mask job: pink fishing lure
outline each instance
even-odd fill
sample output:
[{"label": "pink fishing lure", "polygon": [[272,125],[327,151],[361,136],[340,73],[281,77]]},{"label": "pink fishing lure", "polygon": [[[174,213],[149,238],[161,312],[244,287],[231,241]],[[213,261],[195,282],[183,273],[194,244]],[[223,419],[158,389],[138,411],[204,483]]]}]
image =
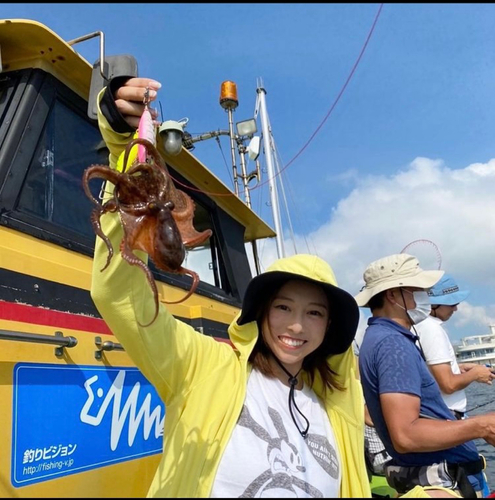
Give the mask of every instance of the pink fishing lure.
[{"label": "pink fishing lure", "polygon": [[[149,100],[149,90],[147,87],[143,103],[145,104],[145,108],[139,122],[138,131],[138,137],[150,141],[156,147],[156,129],[148,106]],[[147,155],[146,146],[139,144],[138,151],[138,161],[141,163],[145,162]]]}]

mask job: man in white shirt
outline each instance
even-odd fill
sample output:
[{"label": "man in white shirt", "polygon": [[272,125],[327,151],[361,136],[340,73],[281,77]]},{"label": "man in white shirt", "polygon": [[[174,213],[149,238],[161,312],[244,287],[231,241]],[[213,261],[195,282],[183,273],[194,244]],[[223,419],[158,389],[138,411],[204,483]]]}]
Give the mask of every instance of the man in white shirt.
[{"label": "man in white shirt", "polygon": [[466,290],[460,290],[458,285],[450,275],[445,274],[428,292],[431,305],[431,312],[428,318],[415,326],[420,339],[420,343],[427,364],[439,386],[445,403],[459,420],[465,417],[467,401],[464,388],[473,382],[478,382],[490,384],[495,377],[490,368],[474,363],[457,363],[455,353],[446,331],[442,325],[454,314],[459,303],[466,299],[470,292]]}]

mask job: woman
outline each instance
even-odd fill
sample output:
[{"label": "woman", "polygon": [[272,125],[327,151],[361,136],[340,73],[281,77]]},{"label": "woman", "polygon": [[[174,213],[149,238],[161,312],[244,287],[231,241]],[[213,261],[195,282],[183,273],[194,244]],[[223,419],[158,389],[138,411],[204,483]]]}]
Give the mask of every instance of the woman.
[{"label": "woman", "polygon": [[[363,453],[364,441],[363,395],[356,374],[356,364],[351,345],[358,324],[359,310],[353,297],[338,287],[331,267],[319,257],[299,255],[279,260],[248,285],[241,311],[229,327],[229,335],[234,347],[199,333],[190,326],[178,320],[161,304],[157,320],[145,328],[141,324],[154,314],[154,303],[149,285],[141,270],[115,254],[108,268],[100,272],[106,263],[108,251],[100,237],[96,241],[91,293],[98,310],[136,365],[153,385],[165,403],[164,452],[148,494],[152,497],[231,497],[238,496],[371,497]],[[125,131],[125,123],[133,131],[138,124],[145,89],[150,88],[149,96],[153,100],[159,87],[146,79],[131,79],[122,86],[103,90],[100,96],[99,125],[110,152],[110,163],[113,168],[131,136]],[[117,213],[107,213],[101,218],[102,228],[116,249],[122,237],[122,229]]]}]

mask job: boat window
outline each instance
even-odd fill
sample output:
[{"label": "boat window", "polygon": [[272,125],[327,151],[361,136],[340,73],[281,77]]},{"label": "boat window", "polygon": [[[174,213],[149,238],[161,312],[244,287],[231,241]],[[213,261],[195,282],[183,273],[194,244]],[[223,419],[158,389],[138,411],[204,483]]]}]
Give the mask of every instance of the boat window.
[{"label": "boat window", "polygon": [[[215,286],[221,286],[215,271],[212,246],[209,238],[203,245],[190,249],[186,250],[186,255],[182,265],[185,268],[191,269],[198,273],[202,281]],[[196,207],[194,217],[194,226],[199,232],[212,227],[209,214],[202,206],[195,202]]]},{"label": "boat window", "polygon": [[[17,209],[21,212],[33,215],[86,237],[94,239],[94,233],[90,220],[90,213],[96,207],[85,194],[82,185],[82,178],[85,168],[95,164],[108,165],[108,150],[101,137],[99,130],[90,124],[62,102],[56,100],[47,119],[28,169],[27,177],[22,187]],[[187,251],[183,267],[196,271],[204,282],[217,286],[221,286],[213,259],[214,255],[209,241],[203,245]],[[205,208],[196,202],[194,226],[199,231],[212,227],[211,217]],[[100,179],[89,182],[90,190],[95,198],[99,199],[103,183]]]},{"label": "boat window", "polygon": [[[38,216],[45,220],[85,236],[93,237],[89,214],[93,207],[92,203],[83,191],[81,180],[85,169],[92,164],[106,164],[109,152],[102,140],[98,129],[76,114],[60,101],[56,101],[46,121],[44,128],[29,166],[28,173],[22,189],[17,207],[19,211]],[[94,183],[91,187],[94,196],[98,197],[99,189]]]},{"label": "boat window", "polygon": [[6,114],[14,94],[15,86],[18,79],[14,82],[9,78],[5,78],[0,81],[0,126],[4,124],[6,120]]}]

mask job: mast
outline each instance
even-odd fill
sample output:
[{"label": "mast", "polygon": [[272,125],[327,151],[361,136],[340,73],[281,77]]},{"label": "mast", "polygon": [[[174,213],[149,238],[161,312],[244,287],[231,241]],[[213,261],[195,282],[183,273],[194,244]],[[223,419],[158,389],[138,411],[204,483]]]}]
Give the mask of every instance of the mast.
[{"label": "mast", "polygon": [[264,148],[270,189],[270,195],[271,203],[276,235],[277,251],[279,258],[285,257],[285,252],[284,248],[280,214],[276,182],[272,153],[271,140],[271,136],[265,98],[266,93],[261,78],[259,78],[257,90],[259,101],[259,107],[262,130]]}]

